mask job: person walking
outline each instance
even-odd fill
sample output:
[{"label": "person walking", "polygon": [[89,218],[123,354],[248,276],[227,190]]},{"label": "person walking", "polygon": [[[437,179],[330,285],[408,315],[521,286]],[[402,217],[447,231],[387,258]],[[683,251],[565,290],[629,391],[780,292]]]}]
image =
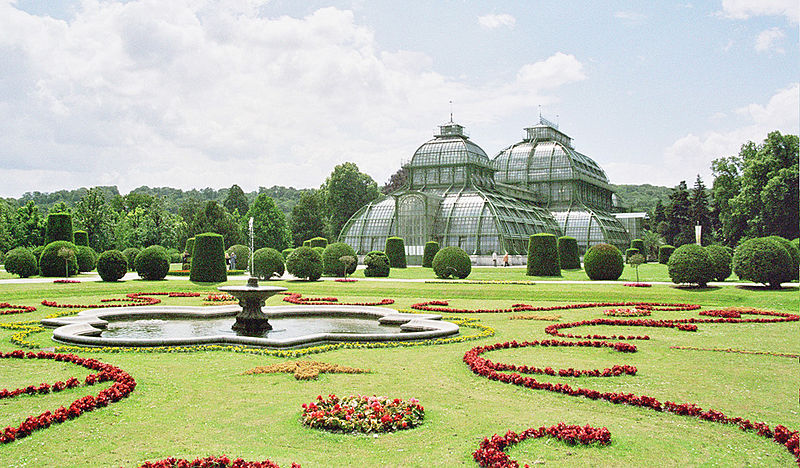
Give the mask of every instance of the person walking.
[{"label": "person walking", "polygon": [[506,252],[503,258],[504,267],[506,267],[510,266],[509,259],[509,254]]},{"label": "person walking", "polygon": [[236,261],[237,257],[234,250],[230,254],[230,270],[235,270],[236,268]]},{"label": "person walking", "polygon": [[494,251],[493,250],[492,256],[493,266],[496,267],[498,266],[498,261],[497,263],[498,258],[497,253]]}]

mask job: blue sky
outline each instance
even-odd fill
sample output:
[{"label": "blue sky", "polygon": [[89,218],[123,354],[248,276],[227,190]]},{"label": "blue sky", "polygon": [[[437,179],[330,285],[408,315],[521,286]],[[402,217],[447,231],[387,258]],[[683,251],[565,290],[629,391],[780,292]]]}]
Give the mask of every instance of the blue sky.
[{"label": "blue sky", "polygon": [[737,153],[742,142],[762,140],[770,130],[798,134],[798,2],[794,0],[731,0],[704,2],[435,2],[196,0],[83,1],[0,1],[0,91],[0,170],[5,175],[0,197],[100,185],[117,185],[123,193],[141,185],[189,188],[242,186],[246,191],[273,184],[316,188],[340,162],[354,161],[381,185],[449,116],[451,99],[454,116],[490,156],[523,138],[523,128],[535,122],[540,111],[573,138],[576,149],[599,162],[613,183],[646,183],[671,186],[700,174],[711,185],[710,160]]}]

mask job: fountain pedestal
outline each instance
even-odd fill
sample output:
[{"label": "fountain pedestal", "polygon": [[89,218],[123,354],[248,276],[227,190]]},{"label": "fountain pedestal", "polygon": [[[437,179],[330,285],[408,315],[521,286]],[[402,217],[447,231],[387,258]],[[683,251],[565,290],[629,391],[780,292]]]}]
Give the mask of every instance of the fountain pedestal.
[{"label": "fountain pedestal", "polygon": [[231,286],[219,287],[218,290],[233,295],[238,301],[243,310],[236,315],[236,321],[231,328],[239,334],[258,336],[272,329],[267,316],[260,310],[265,304],[266,299],[276,294],[288,290],[284,287],[270,286],[259,286],[257,278],[251,276],[245,286]]}]

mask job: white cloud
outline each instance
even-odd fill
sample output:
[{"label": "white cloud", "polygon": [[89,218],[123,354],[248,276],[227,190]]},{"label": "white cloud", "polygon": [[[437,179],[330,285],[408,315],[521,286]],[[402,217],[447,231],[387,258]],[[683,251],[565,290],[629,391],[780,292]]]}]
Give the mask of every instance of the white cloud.
[{"label": "white cloud", "polygon": [[629,11],[618,11],[614,13],[614,17],[622,20],[629,23],[639,23],[648,18],[644,13]]},{"label": "white cloud", "polygon": [[785,36],[782,30],[778,27],[774,27],[763,31],[757,36],[755,44],[755,50],[759,52],[764,52],[772,50],[776,52],[782,53],[785,51],[781,48],[776,46],[776,42],[780,41]]},{"label": "white cloud", "polygon": [[722,0],[722,14],[728,17],[736,19],[746,19],[755,16],[785,16],[791,23],[798,23],[800,12],[800,3],[796,0]]},{"label": "white cloud", "polygon": [[495,29],[501,27],[513,28],[516,22],[515,17],[509,14],[486,14],[488,15],[479,16],[478,21],[481,27],[488,29]]},{"label": "white cloud", "polygon": [[554,103],[553,88],[586,79],[580,60],[561,52],[521,67],[514,78],[480,85],[434,72],[431,58],[417,51],[381,51],[370,28],[357,24],[351,12],[324,7],[303,18],[258,16],[258,1],[142,0],[124,2],[83,2],[70,21],[30,15],[0,0],[0,63],[6,65],[0,77],[0,170],[6,176],[0,195],[17,196],[29,190],[50,191],[83,185],[116,184],[124,192],[138,186],[223,187],[236,183],[247,190],[278,184],[305,187],[319,185],[338,162],[353,161],[382,183],[429,135],[432,127],[446,119],[450,98],[456,103],[461,122],[493,122],[517,111],[535,112],[536,106]]}]

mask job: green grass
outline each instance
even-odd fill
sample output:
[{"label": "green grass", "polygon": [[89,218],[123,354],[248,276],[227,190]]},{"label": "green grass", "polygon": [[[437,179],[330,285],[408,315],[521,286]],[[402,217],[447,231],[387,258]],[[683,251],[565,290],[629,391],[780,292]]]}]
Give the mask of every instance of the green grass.
[{"label": "green grass", "polygon": [[[549,439],[528,440],[508,451],[522,463],[544,462],[548,466],[796,466],[786,450],[774,443],[734,428],[674,415],[526,389],[490,381],[472,374],[461,360],[467,349],[501,341],[546,338],[543,328],[550,322],[509,320],[507,314],[479,314],[474,317],[497,331],[495,336],[477,341],[436,346],[379,349],[341,349],[305,358],[372,370],[371,374],[322,374],[317,381],[297,381],[289,374],[241,375],[247,368],[284,361],[280,358],[218,351],[175,354],[140,354],[82,353],[123,368],[137,380],[137,389],[126,399],[0,448],[0,466],[132,466],[168,456],[191,458],[213,454],[256,460],[269,458],[283,466],[295,461],[306,467],[357,466],[476,466],[470,456],[484,436],[561,422],[605,426],[613,433],[610,447],[574,447]],[[692,402],[738,416],[799,429],[797,359],[670,349],[673,345],[732,348],[800,354],[800,323],[768,324],[699,324],[695,333],[663,329],[631,329],[631,333],[647,332],[653,339],[636,343],[639,353],[623,354],[604,349],[531,348],[496,351],[486,356],[495,361],[554,367],[595,368],[627,363],[638,367],[638,375],[612,378],[549,379],[605,391],[619,391],[650,395],[662,401]],[[646,301],[698,303],[707,308],[737,305],[789,312],[800,310],[800,297],[796,288],[777,291],[742,289],[730,286],[693,291],[660,285],[649,288],[627,288],[620,285],[538,283],[534,285],[376,282],[338,283],[328,280],[313,283],[272,281],[308,296],[336,296],[342,300],[361,301],[392,297],[398,310],[424,300],[448,300],[453,307],[476,308],[506,307],[518,302],[541,305],[600,301]],[[417,429],[377,436],[335,434],[307,429],[299,423],[301,405],[329,392],[341,395],[360,393],[419,399],[426,409],[425,423]],[[0,284],[0,302],[37,305],[37,312],[0,316],[0,323],[36,320],[57,310],[39,305],[43,299],[86,304],[132,292],[183,291],[213,292],[216,286],[177,281],[61,284]],[[0,367],[0,387],[11,388],[88,374],[85,368],[49,361],[3,361]],[[24,416],[55,408],[87,393],[95,394],[103,387],[95,386],[54,395],[0,400],[0,427],[19,423]],[[476,268],[469,279],[531,280],[522,269]],[[569,321],[603,317],[601,308],[549,312]],[[163,305],[201,305],[201,298],[163,298]],[[392,270],[392,277],[423,277],[427,269]],[[0,329],[0,350],[16,349],[9,340],[13,330]],[[697,317],[697,312],[655,312],[653,318]],[[54,347],[48,331],[30,337],[42,347]],[[577,333],[621,332],[619,327],[578,328]],[[284,304],[276,296],[267,305]]]}]

